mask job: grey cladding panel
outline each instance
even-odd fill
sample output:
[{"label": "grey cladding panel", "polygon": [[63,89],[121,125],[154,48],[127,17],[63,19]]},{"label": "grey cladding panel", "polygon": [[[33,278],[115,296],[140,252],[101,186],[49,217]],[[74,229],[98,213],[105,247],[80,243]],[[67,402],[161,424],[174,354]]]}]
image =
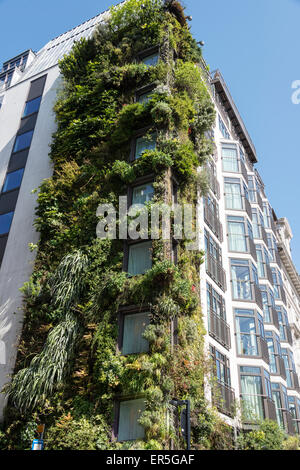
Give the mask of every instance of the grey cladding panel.
[{"label": "grey cladding panel", "polygon": [[8,235],[1,237],[0,238],[0,263],[1,263],[3,258],[7,242],[8,238]]},{"label": "grey cladding panel", "polygon": [[19,189],[12,191],[2,194],[1,193],[0,200],[0,214],[14,211],[16,206],[18,196],[19,192]]},{"label": "grey cladding panel", "polygon": [[34,129],[36,123],[37,117],[37,113],[34,114],[28,117],[26,117],[21,120],[20,127],[18,131],[18,134],[21,134],[29,131]]},{"label": "grey cladding panel", "polygon": [[25,167],[29,151],[29,149],[26,149],[26,150],[13,154],[12,153],[8,167],[8,171],[10,172]]},{"label": "grey cladding panel", "polygon": [[31,84],[29,92],[27,99],[27,101],[29,101],[42,95],[43,93],[44,88],[47,76],[48,75],[44,75],[44,76],[37,79],[31,82]]}]

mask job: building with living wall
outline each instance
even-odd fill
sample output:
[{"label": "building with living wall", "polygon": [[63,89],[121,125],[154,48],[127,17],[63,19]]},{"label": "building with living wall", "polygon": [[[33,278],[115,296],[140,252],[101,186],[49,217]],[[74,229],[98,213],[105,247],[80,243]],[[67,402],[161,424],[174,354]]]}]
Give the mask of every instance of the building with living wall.
[{"label": "building with living wall", "polygon": [[[74,362],[72,387],[89,402],[93,390],[109,399],[105,415],[110,411],[114,437],[118,442],[140,440],[150,435],[164,446],[177,433],[164,431],[166,415],[173,415],[168,402],[174,393],[179,398],[190,398],[198,410],[197,395],[202,390],[230,428],[249,429],[260,419],[276,420],[288,434],[300,433],[300,393],[298,377],[300,369],[300,282],[290,251],[291,229],[286,219],[277,217],[266,195],[264,185],[256,168],[257,153],[220,71],[209,73],[198,47],[187,34],[186,18],[178,2],[165,2],[163,13],[165,17],[163,41],[159,43],[156,31],[149,31],[149,43],[140,31],[133,47],[133,36],[127,30],[118,38],[123,45],[113,57],[109,51],[99,52],[92,42],[82,43],[60,70],[58,63],[80,38],[91,39],[96,32],[98,44],[116,44],[104,27],[110,15],[106,12],[55,38],[36,53],[29,50],[4,63],[0,75],[0,260],[0,388],[10,382],[19,349],[16,373],[8,390],[11,406],[25,414],[42,405],[67,379],[67,364]],[[161,245],[155,240],[118,240],[115,248],[96,245],[96,208],[100,202],[117,202],[117,196],[127,193],[131,204],[163,200],[168,204],[198,201],[200,214],[199,248],[205,251],[205,261],[200,268],[198,254],[187,257],[184,244],[174,239]],[[92,67],[84,66],[82,74],[93,79],[86,86],[74,73],[81,53],[87,63],[97,57],[98,77]],[[214,381],[203,381],[202,365],[207,355],[214,365]],[[195,175],[201,173],[208,180],[207,192],[194,191]],[[98,348],[88,368],[84,350],[91,348],[88,337],[93,337]],[[80,327],[86,332],[78,353],[69,337],[78,338]],[[37,378],[41,391],[34,395],[30,384]],[[7,394],[0,397],[1,417],[7,403]],[[62,364],[58,379],[54,372],[55,360]],[[98,113],[87,117],[81,104]],[[65,274],[65,284],[58,284],[55,275]],[[103,73],[109,57],[112,73]],[[84,290],[73,272],[86,281]],[[95,315],[95,301],[104,316]],[[105,113],[113,131],[107,131]],[[43,183],[39,198],[34,191]],[[123,74],[119,82],[110,76]],[[117,26],[122,33],[122,21],[118,18]],[[140,374],[144,383],[139,383],[135,374]],[[82,313],[92,319],[86,324]],[[46,182],[54,174],[53,185]],[[59,104],[53,112],[59,91]],[[103,257],[97,261],[97,248]],[[31,363],[32,355],[38,358],[35,364]],[[31,319],[41,313],[36,323]],[[54,343],[61,345],[58,354]],[[243,417],[238,406],[241,401]]]}]

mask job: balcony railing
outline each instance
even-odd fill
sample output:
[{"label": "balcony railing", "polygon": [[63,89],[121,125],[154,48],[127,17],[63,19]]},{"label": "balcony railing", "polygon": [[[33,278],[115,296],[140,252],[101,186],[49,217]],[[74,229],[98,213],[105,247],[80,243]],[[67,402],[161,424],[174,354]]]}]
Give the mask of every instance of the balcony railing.
[{"label": "balcony railing", "polygon": [[249,245],[250,251],[250,253],[255,261],[257,261],[257,255],[255,245],[253,241],[249,236],[248,238]]},{"label": "balcony railing", "polygon": [[294,424],[293,422],[293,418],[290,412],[286,410],[283,410],[283,414],[285,427],[286,431],[291,435],[295,434]]},{"label": "balcony railing", "polygon": [[235,398],[234,390],[229,386],[219,381],[215,384],[215,389],[212,394],[212,399],[214,404],[220,412],[229,416],[233,416],[234,412]]},{"label": "balcony railing", "polygon": [[268,364],[269,364],[270,360],[269,358],[268,345],[264,338],[263,338],[260,336],[258,336],[258,340],[260,347],[260,354],[263,360]]},{"label": "balcony railing", "polygon": [[280,376],[285,380],[286,380],[286,371],[284,361],[282,357],[278,355],[276,357],[276,362],[277,370]]},{"label": "balcony railing", "polygon": [[299,392],[300,391],[299,384],[299,380],[298,376],[296,372],[293,371],[291,372],[293,384],[294,386],[293,388]]},{"label": "balcony railing", "polygon": [[206,223],[221,242],[223,241],[223,232],[222,225],[219,220],[219,219],[212,209],[208,206],[206,197],[205,199],[204,208],[204,218]]},{"label": "balcony railing", "polygon": [[246,184],[248,184],[248,175],[246,167],[243,161],[241,160],[240,159],[241,172],[245,180]]},{"label": "balcony railing", "polygon": [[252,219],[252,212],[251,205],[249,201],[245,196],[244,198],[245,210],[250,219],[251,221]]},{"label": "balcony railing", "polygon": [[209,186],[211,190],[215,195],[218,198],[216,199],[220,199],[220,186],[218,181],[215,175],[212,170],[208,165],[207,167],[207,171]]},{"label": "balcony railing", "polygon": [[230,328],[228,324],[227,324],[225,320],[218,316],[211,310],[209,313],[209,334],[213,337],[220,343],[229,350],[231,346]]},{"label": "balcony railing", "polygon": [[277,421],[276,408],[274,402],[269,397],[265,397],[263,398],[264,404],[265,417],[266,419],[270,419],[276,421]]},{"label": "balcony railing", "polygon": [[267,234],[264,227],[261,227],[262,239],[267,247],[268,247],[268,243]]},{"label": "balcony railing", "polygon": [[272,286],[273,284],[273,278],[271,269],[269,265],[267,263],[266,265],[266,270],[267,278],[269,281]]},{"label": "balcony railing", "polygon": [[257,202],[261,210],[262,212],[263,210],[263,204],[262,199],[260,195],[259,191],[256,191]]},{"label": "balcony railing", "polygon": [[208,253],[206,253],[206,270],[209,275],[224,292],[226,291],[226,275],[224,270],[220,264]]},{"label": "balcony railing", "polygon": [[262,299],[261,292],[257,284],[255,283],[253,283],[255,298],[255,300],[259,307],[263,310],[263,304]]}]

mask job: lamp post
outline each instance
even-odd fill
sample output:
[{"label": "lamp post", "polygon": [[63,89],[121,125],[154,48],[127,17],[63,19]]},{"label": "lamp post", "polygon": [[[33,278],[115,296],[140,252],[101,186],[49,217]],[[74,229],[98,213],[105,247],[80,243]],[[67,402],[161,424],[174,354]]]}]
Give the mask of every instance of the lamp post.
[{"label": "lamp post", "polygon": [[190,401],[188,400],[179,400],[175,398],[170,401],[171,402],[169,403],[178,408],[178,407],[185,406],[185,408],[181,411],[180,420],[180,426],[182,435],[187,445],[187,450],[190,450],[191,427],[190,420]]}]

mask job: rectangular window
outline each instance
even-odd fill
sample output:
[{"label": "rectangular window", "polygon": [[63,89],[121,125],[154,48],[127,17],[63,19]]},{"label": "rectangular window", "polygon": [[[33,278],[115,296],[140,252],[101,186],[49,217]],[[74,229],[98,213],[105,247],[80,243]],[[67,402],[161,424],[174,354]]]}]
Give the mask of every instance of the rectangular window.
[{"label": "rectangular window", "polygon": [[143,336],[144,331],[149,324],[149,312],[145,312],[141,313],[125,314],[123,320],[123,327],[122,350],[123,355],[135,354],[139,354],[144,352],[148,352],[149,348],[148,342]]},{"label": "rectangular window", "polygon": [[236,325],[237,345],[238,355],[259,356],[257,337],[257,333],[256,320],[254,310],[236,309],[235,310]]},{"label": "rectangular window", "polygon": [[251,277],[249,264],[249,260],[235,259],[231,259],[231,274],[233,290],[233,298],[236,300],[249,300],[249,301],[253,300],[253,295],[251,285]]},{"label": "rectangular window", "polygon": [[139,94],[137,98],[137,102],[141,103],[142,104],[147,104],[151,99],[153,92],[153,91],[154,90]]},{"label": "rectangular window", "polygon": [[272,323],[273,313],[275,309],[275,302],[274,295],[272,291],[268,286],[261,284],[259,285],[262,297],[263,304],[264,320],[265,323]]},{"label": "rectangular window", "polygon": [[228,216],[227,219],[228,227],[228,231],[229,251],[246,252],[248,251],[247,247],[246,234],[244,219],[243,217]]},{"label": "rectangular window", "polygon": [[243,205],[241,189],[240,180],[238,179],[233,179],[225,178],[225,199],[226,209],[230,209],[243,210]]},{"label": "rectangular window", "polygon": [[265,417],[264,411],[263,396],[264,396],[263,383],[261,373],[261,369],[258,367],[251,367],[241,366],[240,369],[241,391],[242,397],[242,406],[244,415],[246,420],[251,422],[259,419],[263,420]]},{"label": "rectangular window", "polygon": [[152,255],[151,257],[152,241],[148,242],[143,242],[135,244],[129,245],[128,254],[128,274],[132,276],[143,274],[152,267]]},{"label": "rectangular window", "polygon": [[132,205],[136,204],[140,204],[143,205],[148,202],[153,198],[154,192],[153,184],[152,183],[148,183],[146,184],[134,187],[132,193]]},{"label": "rectangular window", "polygon": [[156,146],[156,135],[157,134],[153,133],[148,136],[143,136],[139,137],[136,139],[135,152],[134,159],[137,159],[141,157],[143,153],[147,150],[155,150]]},{"label": "rectangular window", "polygon": [[142,398],[137,400],[121,401],[119,407],[118,439],[119,442],[124,441],[135,440],[144,438],[144,429],[138,422],[141,415],[145,409],[145,402]]},{"label": "rectangular window", "polygon": [[24,169],[21,169],[17,170],[7,174],[4,183],[2,192],[6,192],[17,188],[20,187],[24,171]]},{"label": "rectangular window", "polygon": [[40,105],[42,97],[41,96],[31,100],[26,103],[23,115],[23,117],[25,117],[31,114],[38,112]]},{"label": "rectangular window", "polygon": [[34,131],[32,130],[27,132],[26,132],[17,136],[14,147],[13,152],[16,152],[24,149],[30,147],[31,142],[33,134]]},{"label": "rectangular window", "polygon": [[224,138],[228,140],[230,139],[230,135],[223,121],[220,116],[219,114],[219,128]]},{"label": "rectangular window", "polygon": [[10,213],[7,213],[0,215],[0,236],[9,232],[13,216],[14,213],[12,212],[8,212]]},{"label": "rectangular window", "polygon": [[141,61],[148,67],[157,65],[159,60],[159,53],[157,52],[150,55],[143,57]]},{"label": "rectangular window", "polygon": [[238,173],[239,171],[239,162],[237,148],[235,145],[229,146],[231,145],[222,145],[222,153],[223,171],[225,172],[229,172]]}]

